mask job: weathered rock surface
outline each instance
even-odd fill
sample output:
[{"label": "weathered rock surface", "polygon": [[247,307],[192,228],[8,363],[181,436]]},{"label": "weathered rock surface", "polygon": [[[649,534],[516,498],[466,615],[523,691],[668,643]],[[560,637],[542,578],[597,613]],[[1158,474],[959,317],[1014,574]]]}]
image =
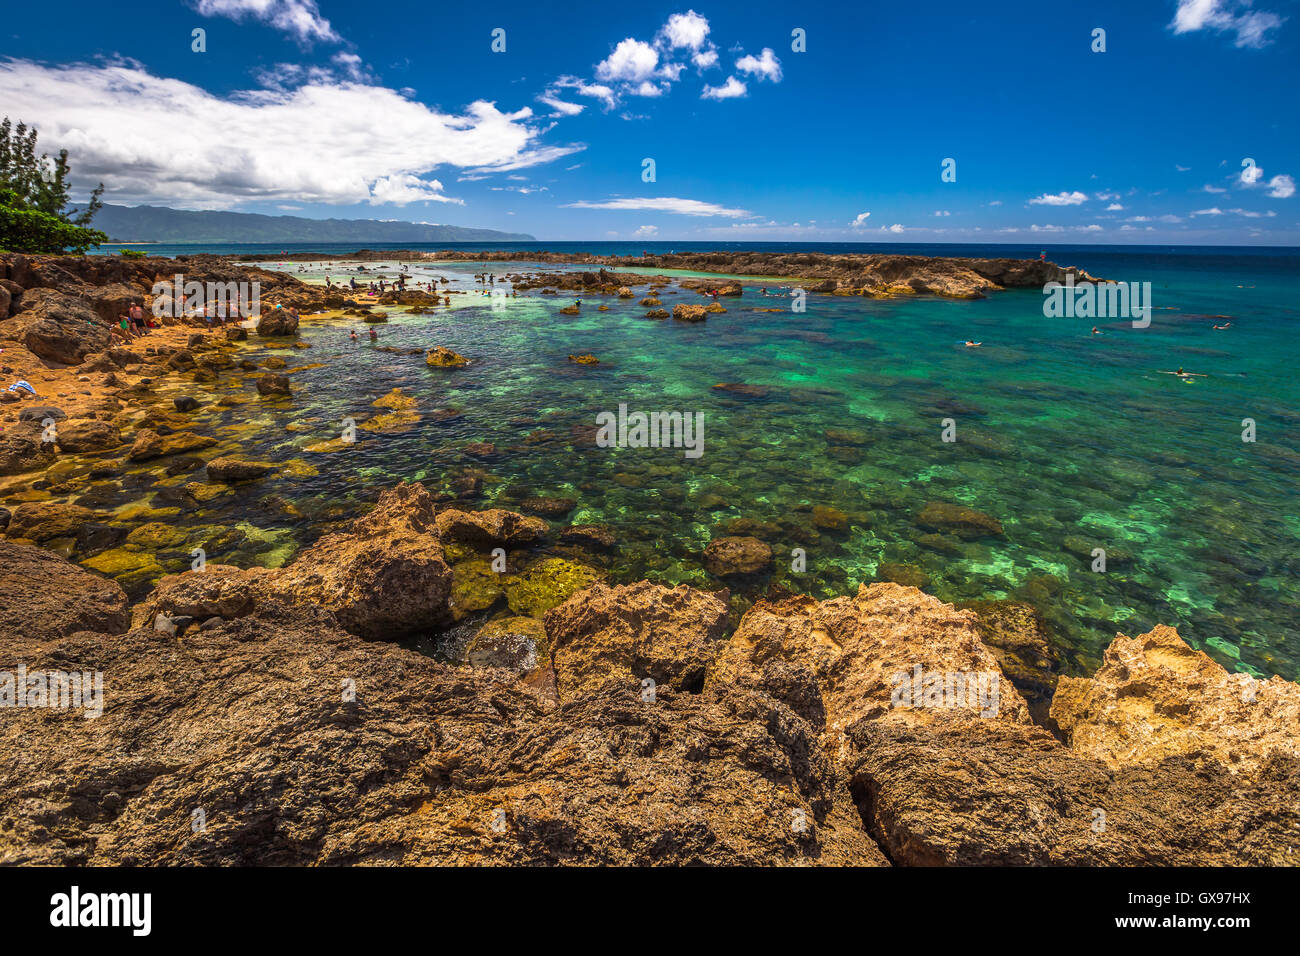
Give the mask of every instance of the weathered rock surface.
[{"label": "weathered rock surface", "polygon": [[448,348],[441,346],[437,346],[427,352],[426,359],[426,364],[431,367],[451,368],[467,366],[470,362],[465,357]]},{"label": "weathered rock surface", "polygon": [[160,457],[199,450],[217,444],[217,440],[210,436],[203,436],[189,432],[179,431],[163,436],[151,429],[143,428],[136,433],[128,458],[133,461],[145,461]]},{"label": "weathered rock surface", "polygon": [[[980,641],[976,617],[912,588],[890,583],[863,585],[856,596],[819,602],[802,596],[775,603],[760,601],[751,608],[711,669],[710,683],[761,687],[818,726],[839,732],[861,719],[883,719],[905,723],[925,722],[939,711],[959,711],[985,715],[986,719],[1024,723],[1030,718],[1024,700],[1002,674],[995,658]],[[985,680],[983,699],[978,692],[958,694],[949,674]],[[927,677],[937,678],[945,691],[943,698],[926,699]]]},{"label": "weathered rock surface", "polygon": [[550,528],[543,519],[524,516],[517,513],[498,509],[475,512],[467,512],[452,509],[443,511],[437,515],[436,522],[439,535],[445,540],[458,542],[473,546],[499,546],[514,547],[531,545],[544,539]]},{"label": "weathered rock surface", "polygon": [[846,764],[855,797],[872,834],[895,864],[909,865],[1293,865],[1300,848],[1300,763],[1276,757],[1258,780],[1247,784],[1216,761],[1178,758],[1117,768],[1071,751],[1041,727],[948,714],[923,725],[864,720],[849,728]]},{"label": "weathered rock surface", "polygon": [[1172,628],[1161,626],[1135,638],[1118,635],[1105,653],[1103,665],[1092,678],[1061,678],[1050,711],[1074,751],[1116,767],[1179,755],[1210,754],[1234,772],[1253,773],[1276,754],[1300,762],[1300,686],[1275,676],[1262,682],[1246,674],[1230,674],[1204,653],[1190,648]]},{"label": "weathered rock surface", "polygon": [[[191,631],[180,639],[141,627],[114,637],[83,632],[54,643],[25,638],[0,649],[0,669],[20,659],[30,668],[99,669],[105,674],[105,713],[90,721],[74,710],[17,710],[0,723],[0,789],[0,862],[11,864],[642,864],[884,864],[832,767],[813,751],[801,721],[760,698],[736,692],[716,699],[664,692],[649,706],[638,695],[603,692],[561,710],[548,710],[503,672],[453,668],[393,645],[368,644],[335,628],[327,617],[267,604],[260,614]],[[191,826],[202,810],[203,828]]]},{"label": "weathered rock surface", "polygon": [[706,671],[720,646],[728,611],[726,600],[684,585],[671,589],[645,581],[625,586],[593,585],[547,613],[545,621],[560,700],[566,702],[582,698],[607,682],[614,682],[622,689],[640,690],[647,677],[659,686],[694,692],[702,689]]},{"label": "weathered rock surface", "polygon": [[121,443],[120,429],[108,422],[91,419],[75,419],[57,424],[56,442],[61,451],[77,453],[112,449]]},{"label": "weathered rock surface", "polygon": [[80,297],[52,289],[40,288],[26,290],[20,298],[18,315],[4,323],[3,334],[18,340],[33,354],[50,361],[72,365],[78,364],[91,353],[102,351],[111,344],[112,338],[106,323]]},{"label": "weathered rock surface", "polygon": [[13,509],[5,534],[11,538],[21,538],[41,542],[56,538],[75,536],[82,525],[93,519],[95,515],[90,509],[64,502],[23,502]]},{"label": "weathered rock surface", "polygon": [[259,336],[268,337],[296,335],[299,325],[299,317],[288,309],[282,308],[278,309],[273,308],[262,311],[256,329]]},{"label": "weathered rock surface", "polygon": [[56,446],[43,440],[43,429],[38,422],[23,422],[0,432],[0,476],[18,474],[48,465],[54,459]]},{"label": "weathered rock surface", "polygon": [[117,634],[128,630],[130,613],[126,595],[116,583],[85,570],[41,548],[0,540],[0,591],[5,597],[0,603],[0,644],[8,644],[9,640],[50,641],[61,639],[83,630]]}]

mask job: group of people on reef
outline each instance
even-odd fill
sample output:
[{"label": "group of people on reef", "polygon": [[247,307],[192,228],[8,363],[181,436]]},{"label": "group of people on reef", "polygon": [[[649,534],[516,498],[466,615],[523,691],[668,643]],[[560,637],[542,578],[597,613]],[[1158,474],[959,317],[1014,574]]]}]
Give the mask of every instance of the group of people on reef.
[{"label": "group of people on reef", "polygon": [[117,325],[110,329],[111,334],[125,342],[148,334],[150,330],[159,327],[152,317],[145,312],[142,302],[133,301],[128,307],[125,313],[120,314]]}]

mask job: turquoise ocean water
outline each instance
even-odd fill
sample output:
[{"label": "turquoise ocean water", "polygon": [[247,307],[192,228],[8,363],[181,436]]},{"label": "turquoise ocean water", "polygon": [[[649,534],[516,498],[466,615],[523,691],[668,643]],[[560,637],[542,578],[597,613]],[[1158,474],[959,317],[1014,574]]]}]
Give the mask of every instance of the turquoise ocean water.
[{"label": "turquoise ocean water", "polygon": [[[208,557],[256,564],[274,544],[280,560],[320,532],[321,522],[354,514],[394,480],[417,479],[449,493],[480,483],[473,505],[515,507],[532,494],[576,499],[570,522],[609,524],[619,540],[610,564],[614,576],[716,586],[699,559],[711,536],[740,529],[766,540],[776,552],[776,569],[753,593],[773,583],[818,596],[850,593],[885,565],[902,566],[943,600],[1015,597],[1033,602],[1050,621],[1071,670],[1091,668],[1116,631],[1135,634],[1163,622],[1234,670],[1300,679],[1300,495],[1300,391],[1295,380],[1300,313],[1300,250],[1047,247],[1048,258],[1112,279],[1153,283],[1152,326],[1136,330],[1127,319],[1045,319],[1039,290],[1011,290],[976,301],[809,296],[803,314],[753,284],[700,325],[649,320],[637,300],[585,297],[579,317],[558,314],[568,298],[524,294],[495,311],[481,295],[453,296],[453,307],[415,316],[393,310],[377,344],[402,349],[448,346],[473,360],[466,370],[429,370],[421,356],[380,351],[355,319],[304,323],[307,351],[271,350],[294,363],[323,363],[295,373],[293,401],[230,409],[207,406],[197,421],[245,454],[281,460],[305,457],[320,473],[302,480],[270,479],[261,492],[293,500],[295,515],[250,507],[246,495],[207,504],[203,521],[255,529],[258,545]],[[692,460],[676,449],[600,449],[590,444],[596,416],[624,403],[634,410],[704,413],[704,455]],[[419,421],[395,433],[360,431],[356,444],[325,455],[304,448],[336,436],[345,416],[362,422],[383,411],[370,403],[397,386],[418,400]],[[1004,536],[967,540],[933,533],[917,517],[930,501],[968,505],[1001,521]],[[451,263],[413,268],[416,278],[447,275],[459,289],[476,290],[471,273],[523,271],[522,263]],[[1038,247],[890,247],[889,251],[1038,257]],[[689,244],[596,244],[594,252],[685,251]],[[821,505],[845,514],[842,531],[816,526],[811,508]],[[159,503],[157,490],[127,478],[121,494]],[[495,444],[496,454],[472,458],[465,444]],[[664,307],[703,299],[665,290]],[[600,365],[576,366],[568,354],[594,352]],[[758,386],[747,395],[713,388],[721,382]],[[808,555],[805,573],[790,570],[795,547]],[[1092,570],[1095,547],[1109,555],[1105,573]],[[946,418],[956,423],[956,442],[941,441]],[[1253,419],[1256,441],[1243,442],[1244,419]],[[371,273],[397,274],[392,263],[370,265]],[[1163,373],[1181,368],[1201,375],[1190,380]],[[349,275],[345,264],[332,263],[333,278]]]}]

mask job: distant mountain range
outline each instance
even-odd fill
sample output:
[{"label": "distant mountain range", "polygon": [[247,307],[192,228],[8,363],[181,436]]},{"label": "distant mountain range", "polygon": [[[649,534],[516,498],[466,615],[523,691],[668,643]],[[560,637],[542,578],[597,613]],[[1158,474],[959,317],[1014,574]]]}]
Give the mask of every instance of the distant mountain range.
[{"label": "distant mountain range", "polygon": [[535,241],[532,235],[477,228],[392,221],[324,219],[214,211],[196,211],[148,206],[131,207],[105,204],[94,219],[93,227],[101,230],[118,242],[218,243],[223,242],[410,242]]}]

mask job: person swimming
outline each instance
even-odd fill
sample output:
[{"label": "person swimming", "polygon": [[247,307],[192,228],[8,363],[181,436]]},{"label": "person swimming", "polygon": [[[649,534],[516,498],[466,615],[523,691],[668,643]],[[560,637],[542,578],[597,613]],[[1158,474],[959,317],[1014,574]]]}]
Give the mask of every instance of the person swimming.
[{"label": "person swimming", "polygon": [[355,329],[350,331],[350,339],[354,341],[358,341],[358,336]]},{"label": "person swimming", "polygon": [[1092,335],[1097,335],[1104,334],[1097,328],[1099,327],[1093,326],[1091,332]]},{"label": "person swimming", "polygon": [[1225,330],[1231,328],[1231,321],[1223,325],[1219,325],[1215,324],[1212,328],[1215,330]]},{"label": "person swimming", "polygon": [[369,329],[369,337],[371,341],[377,341],[377,331],[373,327]]},{"label": "person swimming", "polygon": [[968,340],[963,344],[967,347],[978,347],[982,345],[982,342],[977,342],[972,340]]}]

